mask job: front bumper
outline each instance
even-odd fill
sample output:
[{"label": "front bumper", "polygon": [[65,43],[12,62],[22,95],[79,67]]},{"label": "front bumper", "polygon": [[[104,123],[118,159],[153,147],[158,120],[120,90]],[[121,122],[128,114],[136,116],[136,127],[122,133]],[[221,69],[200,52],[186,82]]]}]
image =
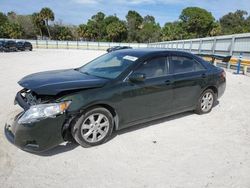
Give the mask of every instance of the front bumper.
[{"label": "front bumper", "polygon": [[19,120],[23,113],[17,115],[14,119],[9,122],[6,123],[5,126],[4,130],[6,138],[13,144],[23,150],[36,153],[37,152],[42,152],[56,146],[64,141],[62,135],[62,127],[65,121],[65,114],[60,115],[55,118],[49,118],[36,122],[28,124],[18,124],[18,120]]}]

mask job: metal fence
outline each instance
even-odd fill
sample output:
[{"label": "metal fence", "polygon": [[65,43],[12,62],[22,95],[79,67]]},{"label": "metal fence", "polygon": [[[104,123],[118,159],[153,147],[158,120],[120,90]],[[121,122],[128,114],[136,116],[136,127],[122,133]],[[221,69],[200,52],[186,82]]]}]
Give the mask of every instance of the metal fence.
[{"label": "metal fence", "polygon": [[245,34],[241,34],[229,35],[212,37],[202,38],[183,40],[170,41],[154,43],[151,43],[147,46],[157,48],[163,48],[181,50],[189,51],[194,53],[205,54],[231,55],[232,56],[238,57],[241,52],[245,58],[250,58],[250,33],[243,33]]},{"label": "metal fence", "polygon": [[[146,43],[126,43],[106,42],[100,42],[80,41],[67,41],[47,40],[30,40],[14,39],[12,40],[19,41],[30,41],[33,46],[33,48],[50,49],[80,49],[99,50],[105,50],[108,48],[115,46],[129,46],[133,48],[144,48],[148,46],[148,44]],[[10,40],[8,39],[0,39],[1,40]]]}]

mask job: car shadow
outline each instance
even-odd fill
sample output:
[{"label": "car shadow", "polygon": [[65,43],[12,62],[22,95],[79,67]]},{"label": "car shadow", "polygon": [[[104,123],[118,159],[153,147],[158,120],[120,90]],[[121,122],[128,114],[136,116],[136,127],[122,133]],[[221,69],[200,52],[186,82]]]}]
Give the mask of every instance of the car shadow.
[{"label": "car shadow", "polygon": [[193,114],[193,112],[184,112],[179,114],[166,117],[161,118],[156,120],[154,120],[144,123],[137,124],[137,125],[126,128],[120,130],[114,131],[114,132],[110,138],[109,140],[111,140],[117,136],[131,132],[146,128],[152,126],[166,122],[181,118],[188,116]]},{"label": "car shadow", "polygon": [[[113,139],[117,136],[128,133],[134,131],[149,127],[154,125],[166,122],[185,117],[194,114],[194,112],[190,111],[189,112],[185,112],[178,114],[162,118],[155,120],[150,121],[145,123],[138,124],[134,126],[129,127],[121,130],[115,131],[114,131],[112,135],[107,141],[107,142]],[[66,144],[64,145],[62,144],[55,147],[45,152],[39,153],[35,153],[35,155],[44,156],[42,157],[47,157],[59,154],[73,150],[79,146],[80,147],[76,142],[66,142]],[[219,106],[219,101],[216,101],[214,105],[215,108],[218,104]]]},{"label": "car shadow", "polygon": [[[155,120],[150,121],[145,123],[138,124],[134,126],[129,127],[121,130],[115,131],[114,132],[111,137],[108,141],[113,139],[114,138],[119,135],[125,134],[130,132],[145,128],[158,124],[170,121],[181,118],[191,115],[195,114],[196,113],[192,111],[189,111],[185,112],[169,116],[165,117]],[[219,105],[219,101],[216,101],[214,104],[213,108]]]},{"label": "car shadow", "polygon": [[63,153],[68,152],[75,149],[75,148],[79,146],[79,144],[75,142],[66,142],[65,144],[61,144],[47,151],[39,153],[31,153],[33,154],[45,157],[53,156],[59,154]]}]

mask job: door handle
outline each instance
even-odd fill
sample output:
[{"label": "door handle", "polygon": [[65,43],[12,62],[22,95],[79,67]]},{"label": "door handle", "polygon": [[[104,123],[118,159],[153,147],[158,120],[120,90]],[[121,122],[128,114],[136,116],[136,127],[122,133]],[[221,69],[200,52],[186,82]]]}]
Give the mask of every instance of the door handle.
[{"label": "door handle", "polygon": [[202,78],[206,78],[207,76],[204,72],[201,76]]},{"label": "door handle", "polygon": [[174,82],[170,80],[166,80],[165,83],[167,85],[169,85],[173,83]]}]

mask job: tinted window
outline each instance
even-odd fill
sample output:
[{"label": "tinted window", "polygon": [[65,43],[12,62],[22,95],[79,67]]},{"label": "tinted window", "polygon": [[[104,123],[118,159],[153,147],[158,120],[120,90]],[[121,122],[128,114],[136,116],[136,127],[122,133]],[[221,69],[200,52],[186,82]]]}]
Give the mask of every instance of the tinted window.
[{"label": "tinted window", "polygon": [[198,62],[191,58],[182,56],[171,56],[170,59],[170,68],[172,73],[179,73],[192,72],[197,71],[204,70],[204,67]]},{"label": "tinted window", "polygon": [[166,58],[164,57],[158,57],[160,58],[155,58],[151,60],[145,62],[134,72],[143,73],[146,75],[146,78],[151,78],[158,77],[166,75]]}]

